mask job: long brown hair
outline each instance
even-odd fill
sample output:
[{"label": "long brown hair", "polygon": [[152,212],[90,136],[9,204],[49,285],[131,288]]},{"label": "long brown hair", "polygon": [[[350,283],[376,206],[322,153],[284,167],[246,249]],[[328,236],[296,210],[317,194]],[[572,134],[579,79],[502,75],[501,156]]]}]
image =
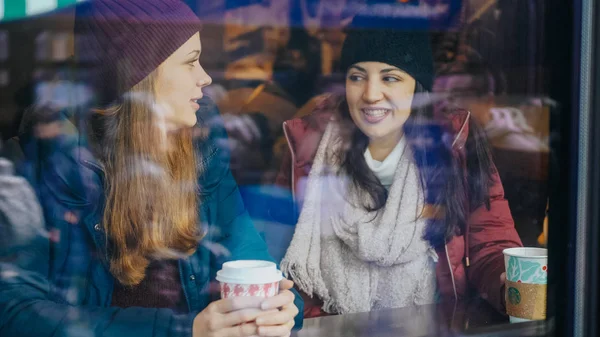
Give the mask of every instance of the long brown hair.
[{"label": "long brown hair", "polygon": [[92,145],[105,167],[105,207],[103,215],[103,226],[107,235],[111,274],[123,285],[137,285],[144,279],[146,269],[152,258],[173,259],[194,253],[200,238],[197,221],[198,199],[196,155],[192,143],[192,129],[188,128],[169,133],[161,129],[153,101],[157,70],[131,89],[120,102],[105,109],[94,110],[90,125]]}]

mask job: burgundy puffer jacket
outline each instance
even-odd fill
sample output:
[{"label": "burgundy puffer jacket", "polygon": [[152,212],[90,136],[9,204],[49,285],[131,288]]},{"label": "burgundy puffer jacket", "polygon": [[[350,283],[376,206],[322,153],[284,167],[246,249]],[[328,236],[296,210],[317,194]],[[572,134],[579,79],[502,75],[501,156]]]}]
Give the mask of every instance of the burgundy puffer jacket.
[{"label": "burgundy puffer jacket", "polygon": [[[452,301],[464,299],[468,296],[470,290],[474,290],[500,312],[505,313],[504,285],[499,276],[505,271],[502,249],[523,246],[515,229],[508,203],[504,196],[504,190],[498,174],[494,173],[494,181],[489,190],[491,208],[488,210],[484,204],[471,212],[466,228],[447,241],[446,245],[436,250],[439,258],[436,268],[438,288],[443,301]],[[308,177],[314,157],[327,124],[336,112],[335,105],[326,97],[317,104],[317,109],[309,115],[287,121],[283,125],[289,148],[283,159],[283,163],[277,178],[276,184],[291,189],[297,204],[302,204],[303,186],[299,185],[301,178]],[[469,131],[469,113],[464,110],[447,115],[443,122],[454,138],[455,155],[466,156],[465,145]],[[305,318],[328,315],[321,310],[322,302],[317,298],[312,298],[301,292],[305,300],[304,313]]]}]

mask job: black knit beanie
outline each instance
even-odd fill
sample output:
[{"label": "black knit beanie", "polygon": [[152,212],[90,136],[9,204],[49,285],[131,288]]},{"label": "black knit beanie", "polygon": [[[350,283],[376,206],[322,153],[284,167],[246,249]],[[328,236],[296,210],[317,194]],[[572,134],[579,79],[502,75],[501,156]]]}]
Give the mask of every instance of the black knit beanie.
[{"label": "black knit beanie", "polygon": [[426,90],[431,91],[434,75],[433,58],[429,33],[421,31],[411,31],[388,28],[374,28],[366,23],[365,17],[357,16],[347,30],[347,36],[343,45],[340,62],[341,71],[345,74],[351,65],[361,62],[383,62],[398,67],[416,79]]}]

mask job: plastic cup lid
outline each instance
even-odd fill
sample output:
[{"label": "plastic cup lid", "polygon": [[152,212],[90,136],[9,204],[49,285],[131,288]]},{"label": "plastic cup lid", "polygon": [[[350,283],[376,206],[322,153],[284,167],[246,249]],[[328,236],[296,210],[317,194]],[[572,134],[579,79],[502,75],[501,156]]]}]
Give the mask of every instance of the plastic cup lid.
[{"label": "plastic cup lid", "polygon": [[282,273],[277,268],[275,263],[267,261],[255,260],[238,260],[224,263],[222,269],[217,272],[216,280],[220,282],[238,284],[262,284],[278,282],[283,279]]}]

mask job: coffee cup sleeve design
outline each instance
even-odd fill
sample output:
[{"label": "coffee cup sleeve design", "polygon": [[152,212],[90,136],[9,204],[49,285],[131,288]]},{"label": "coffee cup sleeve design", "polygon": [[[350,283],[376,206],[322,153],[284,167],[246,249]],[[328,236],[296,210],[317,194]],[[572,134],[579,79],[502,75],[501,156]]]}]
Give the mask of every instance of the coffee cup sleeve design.
[{"label": "coffee cup sleeve design", "polygon": [[546,318],[546,300],[547,284],[533,284],[508,281],[506,283],[506,306],[507,314],[514,317],[532,320],[542,320]]},{"label": "coffee cup sleeve design", "polygon": [[247,296],[260,297],[268,298],[277,295],[279,291],[279,282],[273,282],[275,283],[261,284],[237,284],[221,283],[221,298],[225,299],[226,298]]},{"label": "coffee cup sleeve design", "polygon": [[507,270],[507,274],[506,276],[508,281],[516,282],[531,283],[540,284],[547,283],[547,266],[537,262],[523,260],[513,257],[509,257],[508,261]]},{"label": "coffee cup sleeve design", "polygon": [[521,273],[520,270],[520,266],[517,259],[513,257],[510,257],[508,261],[507,272],[507,280],[513,281],[517,281],[518,278]]}]

